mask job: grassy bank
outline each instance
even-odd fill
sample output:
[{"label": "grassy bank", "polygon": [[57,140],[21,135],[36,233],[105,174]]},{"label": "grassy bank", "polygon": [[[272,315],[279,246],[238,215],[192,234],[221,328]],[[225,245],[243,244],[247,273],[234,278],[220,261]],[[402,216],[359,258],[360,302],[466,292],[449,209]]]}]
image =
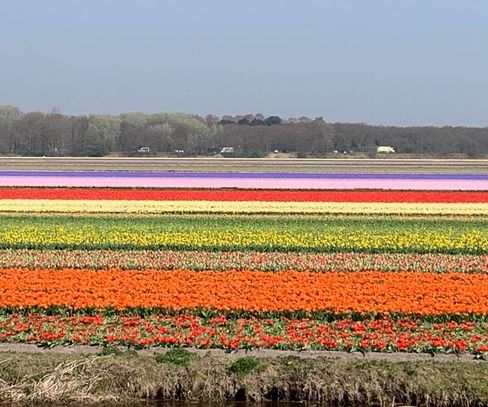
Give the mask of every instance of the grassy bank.
[{"label": "grassy bank", "polygon": [[488,364],[484,362],[399,362],[327,359],[304,359],[293,357],[270,358],[202,356],[182,350],[175,350],[152,356],[143,356],[133,352],[123,352],[113,349],[107,349],[99,355],[36,353],[0,353],[0,402],[14,401],[57,402],[80,401],[90,402],[125,401],[137,399],[242,400],[260,401],[268,399],[297,401],[306,400],[339,405],[354,404],[368,405],[372,404],[389,405],[396,403],[407,405],[421,404],[443,406],[488,405]]}]

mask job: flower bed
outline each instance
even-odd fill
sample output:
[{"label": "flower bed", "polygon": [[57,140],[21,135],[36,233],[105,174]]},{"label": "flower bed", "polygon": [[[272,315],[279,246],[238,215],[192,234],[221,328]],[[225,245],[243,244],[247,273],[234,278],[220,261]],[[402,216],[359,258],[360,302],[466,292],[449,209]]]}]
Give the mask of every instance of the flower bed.
[{"label": "flower bed", "polygon": [[0,268],[39,269],[58,269],[71,268],[76,269],[148,269],[171,270],[179,269],[196,270],[243,270],[284,271],[288,270],[326,272],[359,272],[363,271],[404,272],[408,271],[436,273],[488,273],[488,255],[419,254],[415,253],[353,253],[273,252],[239,251],[234,252],[132,250],[68,250],[2,249],[0,253]]},{"label": "flower bed", "polygon": [[89,314],[78,313],[49,315],[42,312],[0,314],[0,340],[7,342],[23,342],[47,345],[62,344],[105,345],[125,345],[137,347],[158,346],[166,347],[177,346],[205,348],[243,349],[264,348],[297,350],[310,349],[353,351],[456,353],[466,352],[481,354],[488,352],[488,323],[480,321],[434,322],[415,317],[402,317],[383,315],[376,319],[355,320],[347,316],[338,317],[328,316],[330,320],[303,318],[277,318],[244,316],[240,317],[217,314],[206,317],[186,313],[174,316],[153,313],[142,316],[135,314],[105,315],[101,313]]},{"label": "flower bed", "polygon": [[[0,204],[0,212],[20,212],[24,215],[0,215],[0,341],[43,344],[79,344],[147,346],[185,346],[229,348],[325,349],[330,350],[488,354],[488,194],[488,176],[472,174],[298,174],[87,172],[0,172]],[[166,189],[93,188],[99,186],[170,188]],[[340,190],[349,188],[378,188],[382,191]],[[86,186],[91,188],[52,188],[48,186]],[[44,188],[12,188],[16,185],[40,186]],[[220,187],[239,187],[234,191]],[[427,188],[431,191],[406,191]]]},{"label": "flower bed", "polygon": [[43,308],[64,307],[75,309],[102,309],[108,307],[122,310],[132,308],[157,308],[173,310],[204,309],[257,312],[319,311],[370,313],[375,312],[393,312],[434,315],[449,314],[488,314],[488,275],[457,273],[436,274],[407,272],[389,273],[373,272],[351,273],[316,273],[293,271],[271,272],[253,271],[199,271],[177,270],[170,271],[152,270],[31,270],[5,269],[0,271],[1,307],[39,307]]}]

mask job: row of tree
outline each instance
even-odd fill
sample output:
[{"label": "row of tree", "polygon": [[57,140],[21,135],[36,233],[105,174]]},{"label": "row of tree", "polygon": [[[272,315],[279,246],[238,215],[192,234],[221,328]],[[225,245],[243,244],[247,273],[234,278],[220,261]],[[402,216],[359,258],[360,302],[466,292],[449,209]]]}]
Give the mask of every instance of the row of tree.
[{"label": "row of tree", "polygon": [[186,155],[210,155],[218,153],[223,147],[233,147],[235,156],[264,156],[274,151],[296,153],[303,156],[318,156],[345,151],[349,152],[373,154],[380,145],[393,146],[398,153],[413,154],[425,154],[442,157],[457,154],[473,157],[488,155],[488,128],[452,127],[399,127],[344,123],[327,123],[321,118],[312,119],[304,117],[284,120],[277,116],[252,115],[219,117],[212,115],[201,117],[196,115],[160,113],[156,114],[130,113],[111,115],[67,116],[55,110],[50,113],[31,112],[23,113],[15,106],[0,106],[0,154],[34,156],[101,156],[113,153],[135,155],[140,147],[149,147],[151,154],[172,154],[177,151]]}]

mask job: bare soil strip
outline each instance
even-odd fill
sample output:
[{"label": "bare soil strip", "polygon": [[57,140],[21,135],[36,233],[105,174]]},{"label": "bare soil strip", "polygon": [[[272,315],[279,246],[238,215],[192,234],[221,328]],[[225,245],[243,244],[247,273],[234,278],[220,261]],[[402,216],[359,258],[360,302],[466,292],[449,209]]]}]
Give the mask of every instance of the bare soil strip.
[{"label": "bare soil strip", "polygon": [[[327,359],[402,362],[459,362],[486,363],[486,361],[469,354],[439,354],[435,355],[424,353],[403,353],[399,352],[393,353],[369,352],[363,354],[359,352],[327,351],[320,350],[288,351],[271,349],[249,350],[238,350],[230,352],[222,349],[208,349],[184,348],[188,351],[201,356],[209,356],[222,358],[235,359],[243,357],[268,358],[277,358],[294,357],[302,359],[314,359],[323,358]],[[40,347],[32,344],[12,343],[0,343],[0,352],[42,353],[91,355],[103,353],[105,347],[99,346],[87,346],[83,345],[69,346],[57,346],[49,348]],[[151,348],[135,350],[140,356],[150,356],[156,354],[165,354],[170,348],[149,347]],[[113,347],[123,352],[129,348],[123,347]]]},{"label": "bare soil strip", "polygon": [[450,159],[391,158],[375,159],[359,158],[331,158],[318,159],[310,158],[303,159],[293,158],[228,158],[206,157],[191,158],[157,157],[102,157],[98,158],[76,157],[0,157],[0,169],[62,170],[148,170],[189,171],[260,171],[323,172],[455,172],[465,172],[484,173],[488,172],[488,160]]}]

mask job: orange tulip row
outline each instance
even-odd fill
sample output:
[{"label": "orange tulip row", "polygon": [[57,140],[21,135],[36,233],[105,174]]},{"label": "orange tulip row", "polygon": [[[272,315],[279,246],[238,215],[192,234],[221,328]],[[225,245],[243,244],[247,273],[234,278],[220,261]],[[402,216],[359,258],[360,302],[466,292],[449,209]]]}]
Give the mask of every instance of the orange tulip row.
[{"label": "orange tulip row", "polygon": [[77,309],[113,307],[119,309],[138,307],[178,310],[200,308],[223,310],[238,310],[263,312],[281,311],[384,312],[395,312],[438,315],[447,313],[452,314],[469,313],[488,314],[488,275],[458,273],[438,274],[411,272],[388,273],[380,272],[352,273],[348,272],[322,273],[291,271],[272,272],[260,271],[209,271],[107,270],[98,271],[69,269],[55,270],[31,270],[5,269],[0,271],[0,307],[47,307],[60,306]]}]

